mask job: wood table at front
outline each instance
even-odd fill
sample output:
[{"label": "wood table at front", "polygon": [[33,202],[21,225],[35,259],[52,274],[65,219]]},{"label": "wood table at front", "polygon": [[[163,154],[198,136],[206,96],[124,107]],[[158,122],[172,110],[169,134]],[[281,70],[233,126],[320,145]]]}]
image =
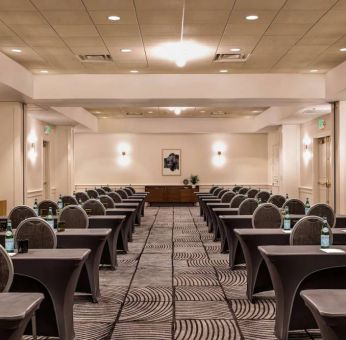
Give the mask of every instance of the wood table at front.
[{"label": "wood table at front", "polygon": [[[90,249],[90,253],[83,267],[77,284],[76,291],[91,294],[92,300],[93,302],[97,302],[98,297],[100,296],[99,281],[99,267],[103,250],[107,240],[111,234],[111,229],[66,229],[65,231],[56,233],[57,239],[57,248],[66,249],[76,249],[85,248]],[[5,232],[0,232],[0,244],[4,246],[5,240]]]},{"label": "wood table at front", "polygon": [[11,287],[11,291],[16,292],[39,292],[44,294],[45,298],[36,314],[37,324],[37,331],[38,335],[57,337],[64,340],[70,340],[74,339],[75,335],[73,324],[73,300],[76,287],[81,271],[82,267],[90,253],[90,249],[32,249],[27,253],[21,254],[17,254],[11,258],[14,266],[14,279]]},{"label": "wood table at front", "polygon": [[259,250],[263,257],[269,271],[275,292],[276,302],[275,336],[280,340],[287,340],[289,330],[308,329],[316,328],[316,322],[300,296],[300,291],[307,289],[346,289],[346,246],[343,245],[333,246],[332,249],[338,249],[342,252],[334,253],[326,253],[318,246],[298,246],[276,245],[274,246],[260,246]]},{"label": "wood table at front", "polygon": [[[247,298],[253,303],[253,294],[270,290],[273,288],[271,279],[266,265],[263,260],[263,258],[258,249],[259,246],[274,245],[289,245],[289,241],[291,233],[287,232],[282,229],[252,229],[234,229],[234,233],[239,240],[246,262],[247,278]],[[346,232],[341,229],[332,228],[333,238],[333,245],[346,245]]]}]

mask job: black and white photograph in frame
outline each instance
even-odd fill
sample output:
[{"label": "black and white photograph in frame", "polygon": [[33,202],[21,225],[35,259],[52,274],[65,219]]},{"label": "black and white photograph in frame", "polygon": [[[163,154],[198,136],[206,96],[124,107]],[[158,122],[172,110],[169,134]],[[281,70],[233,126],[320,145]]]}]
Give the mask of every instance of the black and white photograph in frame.
[{"label": "black and white photograph in frame", "polygon": [[162,149],[162,174],[165,176],[180,176],[181,174],[181,150],[179,149]]}]

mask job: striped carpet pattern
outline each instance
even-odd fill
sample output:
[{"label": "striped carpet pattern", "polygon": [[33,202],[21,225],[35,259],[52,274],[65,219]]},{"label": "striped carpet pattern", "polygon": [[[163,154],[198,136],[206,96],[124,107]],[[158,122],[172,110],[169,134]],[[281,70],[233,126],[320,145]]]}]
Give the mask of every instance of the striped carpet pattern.
[{"label": "striped carpet pattern", "polygon": [[[75,298],[74,313],[76,340],[245,340],[275,340],[274,332],[275,310],[275,297],[272,292],[261,293],[252,305],[246,298],[246,270],[244,266],[239,266],[231,272],[228,267],[228,254],[220,254],[220,242],[213,242],[206,225],[199,215],[199,207],[148,207],[141,226],[136,228],[128,253],[118,255],[118,267],[115,272],[105,268],[100,268],[100,287],[102,296],[97,304],[91,303],[88,296],[79,295]],[[290,332],[289,340],[297,339],[322,340],[317,330],[305,330],[300,332]],[[53,339],[40,336],[40,340]]]}]

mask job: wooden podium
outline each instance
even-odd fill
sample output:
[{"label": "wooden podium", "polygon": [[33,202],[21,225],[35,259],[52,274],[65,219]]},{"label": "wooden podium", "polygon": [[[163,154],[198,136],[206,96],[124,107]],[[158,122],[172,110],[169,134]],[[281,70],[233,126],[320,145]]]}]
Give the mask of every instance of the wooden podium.
[{"label": "wooden podium", "polygon": [[171,204],[184,205],[194,205],[197,201],[195,193],[199,191],[199,187],[192,188],[192,186],[176,185],[155,185],[151,186],[145,186],[145,191],[150,193],[145,200],[150,204],[166,205]]}]

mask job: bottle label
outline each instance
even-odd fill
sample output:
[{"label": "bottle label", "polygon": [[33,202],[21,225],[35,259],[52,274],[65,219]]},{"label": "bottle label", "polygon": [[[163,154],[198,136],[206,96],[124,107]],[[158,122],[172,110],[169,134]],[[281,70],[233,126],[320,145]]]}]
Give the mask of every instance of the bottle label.
[{"label": "bottle label", "polygon": [[284,230],[290,230],[291,228],[291,223],[290,219],[284,219]]},{"label": "bottle label", "polygon": [[8,238],[10,239],[5,239],[5,247],[6,251],[10,253],[10,252],[14,252],[14,238]]},{"label": "bottle label", "polygon": [[47,221],[51,228],[54,229],[54,220],[49,220]]},{"label": "bottle label", "polygon": [[321,248],[329,248],[330,244],[329,239],[329,235],[321,235]]},{"label": "bottle label", "polygon": [[305,214],[306,216],[309,210],[309,207],[305,207]]}]

